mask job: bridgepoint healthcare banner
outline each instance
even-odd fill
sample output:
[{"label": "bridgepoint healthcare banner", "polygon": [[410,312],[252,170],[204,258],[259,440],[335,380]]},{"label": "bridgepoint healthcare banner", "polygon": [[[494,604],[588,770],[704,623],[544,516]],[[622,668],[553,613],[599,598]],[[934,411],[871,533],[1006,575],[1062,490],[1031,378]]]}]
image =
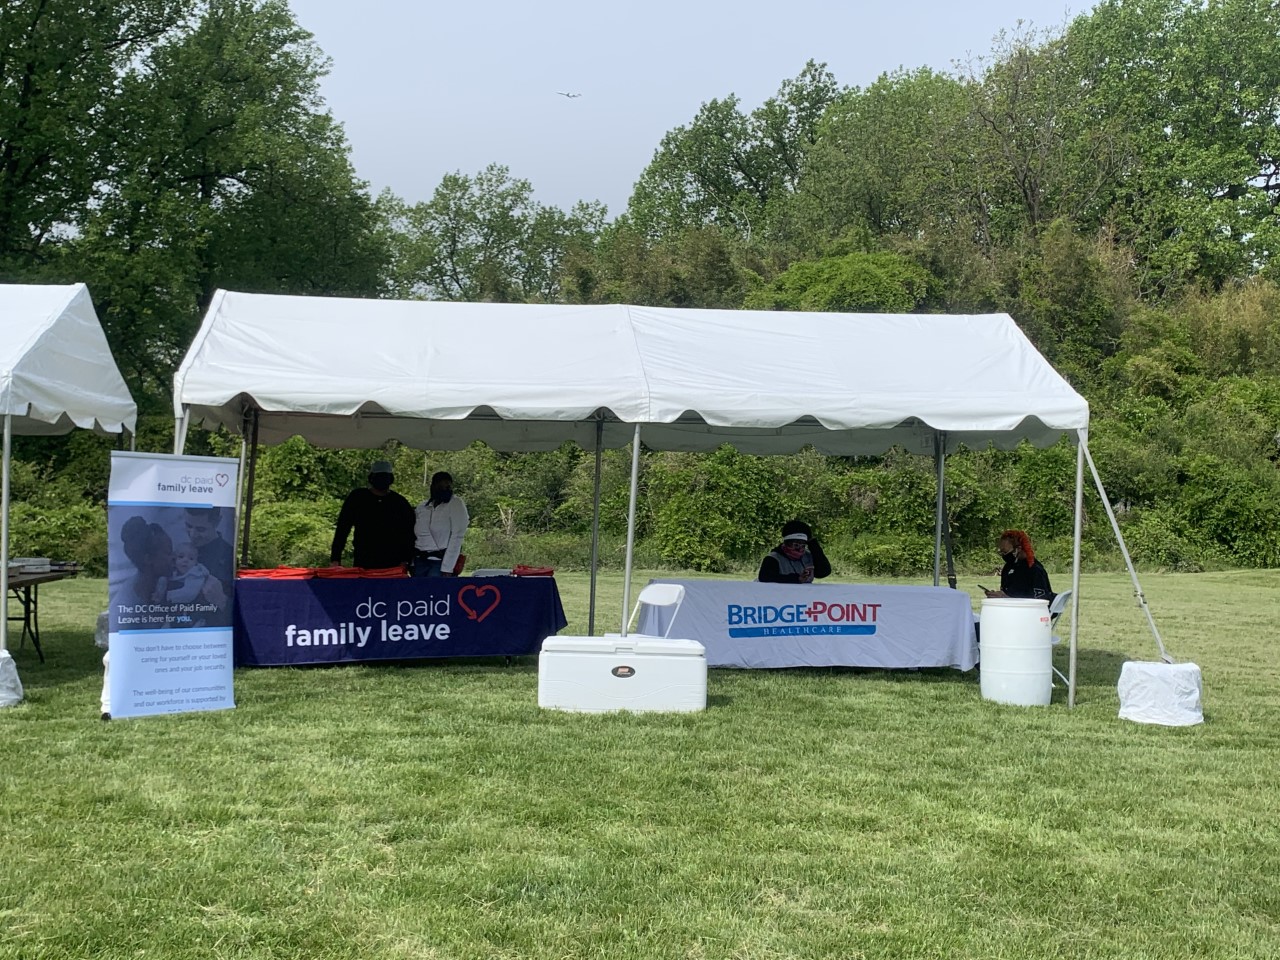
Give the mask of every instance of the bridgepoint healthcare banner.
[{"label": "bridgepoint healthcare banner", "polygon": [[640,632],[696,640],[704,645],[708,666],[750,667],[845,666],[904,668],[951,666],[968,671],[978,663],[972,606],[967,593],[946,588],[900,585],[819,583],[786,584],[709,580],[661,580],[685,586],[685,596],[673,620],[664,608],[643,607],[638,627]]},{"label": "bridgepoint healthcare banner", "polygon": [[113,452],[108,502],[109,630],[109,674],[110,712],[114,718],[233,708],[232,601],[234,582],[234,538],[238,463],[235,459]]}]

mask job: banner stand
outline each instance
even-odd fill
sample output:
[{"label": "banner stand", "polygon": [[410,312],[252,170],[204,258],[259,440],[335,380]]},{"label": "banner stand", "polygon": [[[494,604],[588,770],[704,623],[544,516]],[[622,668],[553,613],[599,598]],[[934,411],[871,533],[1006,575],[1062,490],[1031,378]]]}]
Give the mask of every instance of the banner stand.
[{"label": "banner stand", "polygon": [[237,459],[113,451],[108,501],[109,652],[103,714],[116,718],[234,708],[232,610],[235,571],[234,546],[239,463]]}]

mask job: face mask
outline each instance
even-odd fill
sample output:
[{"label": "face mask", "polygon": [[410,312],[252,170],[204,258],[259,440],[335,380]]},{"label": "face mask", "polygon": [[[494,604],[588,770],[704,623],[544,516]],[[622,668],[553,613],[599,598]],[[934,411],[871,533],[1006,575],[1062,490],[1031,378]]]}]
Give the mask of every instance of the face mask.
[{"label": "face mask", "polygon": [[393,481],[393,476],[386,474],[374,474],[369,477],[369,482],[372,489],[380,493],[386,493],[389,489]]},{"label": "face mask", "polygon": [[1016,553],[1011,551],[1011,552],[1001,554],[1002,559],[1007,563],[1013,563],[1016,559]]},{"label": "face mask", "polygon": [[432,498],[433,502],[440,504],[444,504],[450,502],[452,495],[452,490],[444,490],[434,492]]}]

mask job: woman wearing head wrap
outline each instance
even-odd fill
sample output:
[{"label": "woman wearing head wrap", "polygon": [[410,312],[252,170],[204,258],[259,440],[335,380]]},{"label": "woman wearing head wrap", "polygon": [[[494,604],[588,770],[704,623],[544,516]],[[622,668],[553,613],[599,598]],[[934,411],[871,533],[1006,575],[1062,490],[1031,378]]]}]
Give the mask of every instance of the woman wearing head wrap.
[{"label": "woman wearing head wrap", "polygon": [[790,520],[782,526],[782,542],[763,558],[757,578],[758,582],[785,583],[809,583],[818,578],[825,578],[831,574],[831,566],[816,538],[807,524],[799,520]]},{"label": "woman wearing head wrap", "polygon": [[999,536],[998,551],[1005,563],[1000,573],[1001,582],[999,591],[986,590],[986,597],[998,597],[1041,599],[1052,602],[1054,596],[1047,572],[1035,555],[1034,548],[1027,534],[1020,530],[1006,530]]}]

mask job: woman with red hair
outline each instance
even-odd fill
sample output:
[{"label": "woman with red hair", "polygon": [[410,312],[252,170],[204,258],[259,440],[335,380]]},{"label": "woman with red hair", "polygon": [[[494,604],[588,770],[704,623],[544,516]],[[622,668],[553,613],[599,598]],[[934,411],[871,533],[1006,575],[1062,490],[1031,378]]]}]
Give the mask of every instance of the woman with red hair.
[{"label": "woman with red hair", "polygon": [[1047,572],[1035,555],[1034,548],[1027,534],[1020,530],[1007,530],[1002,533],[998,542],[998,551],[1005,563],[1000,572],[1000,589],[996,591],[985,591],[987,597],[1001,597],[1043,599],[1051,603],[1055,595],[1052,590]]}]

